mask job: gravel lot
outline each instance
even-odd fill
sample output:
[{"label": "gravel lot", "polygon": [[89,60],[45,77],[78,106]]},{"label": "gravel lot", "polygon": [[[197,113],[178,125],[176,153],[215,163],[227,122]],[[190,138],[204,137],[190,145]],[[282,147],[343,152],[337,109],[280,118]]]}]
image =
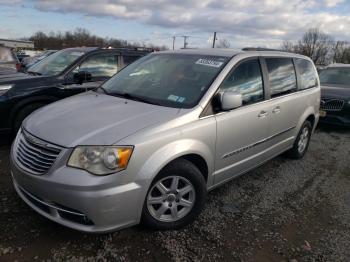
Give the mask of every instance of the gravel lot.
[{"label": "gravel lot", "polygon": [[294,161],[281,157],[275,159],[239,178],[209,193],[207,204],[202,214],[195,223],[182,230],[177,231],[157,232],[148,231],[138,226],[107,235],[90,235],[71,230],[51,222],[37,214],[24,204],[17,196],[12,186],[9,173],[9,145],[0,146],[0,261],[30,261],[34,260],[57,261],[160,261],[168,260],[183,261],[294,261],[350,261],[350,131],[323,127],[317,130],[310,145],[309,151],[303,160]]}]

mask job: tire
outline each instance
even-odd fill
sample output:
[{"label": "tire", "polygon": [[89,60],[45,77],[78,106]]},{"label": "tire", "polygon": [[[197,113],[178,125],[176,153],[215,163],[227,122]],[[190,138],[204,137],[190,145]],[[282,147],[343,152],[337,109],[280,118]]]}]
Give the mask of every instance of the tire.
[{"label": "tire", "polygon": [[293,159],[299,159],[303,158],[307,151],[309,146],[312,130],[312,126],[310,122],[311,121],[305,121],[301,127],[297,137],[294,143],[292,148],[286,152],[288,157],[292,158]]},{"label": "tire", "polygon": [[[201,212],[204,205],[207,193],[206,182],[201,172],[190,162],[184,159],[178,159],[165,167],[156,177],[151,184],[144,201],[142,213],[141,223],[150,228],[158,230],[169,230],[181,228],[193,222]],[[175,187],[177,181],[179,186]],[[160,182],[165,188],[159,185]],[[162,188],[163,193],[158,189]]]},{"label": "tire", "polygon": [[22,108],[17,114],[14,120],[13,124],[13,128],[14,134],[18,134],[17,133],[24,119],[33,112],[38,109],[46,105],[47,104],[39,103],[32,103],[34,104],[30,104]]}]

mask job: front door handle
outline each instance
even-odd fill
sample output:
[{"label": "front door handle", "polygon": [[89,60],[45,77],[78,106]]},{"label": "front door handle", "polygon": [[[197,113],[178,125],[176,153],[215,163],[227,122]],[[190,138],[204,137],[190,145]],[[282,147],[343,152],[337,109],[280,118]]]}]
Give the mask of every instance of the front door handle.
[{"label": "front door handle", "polygon": [[268,114],[269,113],[265,111],[261,111],[258,116],[259,118],[263,118],[267,116]]},{"label": "front door handle", "polygon": [[280,113],[281,110],[280,106],[275,107],[272,111],[272,113],[276,113],[274,114]]}]

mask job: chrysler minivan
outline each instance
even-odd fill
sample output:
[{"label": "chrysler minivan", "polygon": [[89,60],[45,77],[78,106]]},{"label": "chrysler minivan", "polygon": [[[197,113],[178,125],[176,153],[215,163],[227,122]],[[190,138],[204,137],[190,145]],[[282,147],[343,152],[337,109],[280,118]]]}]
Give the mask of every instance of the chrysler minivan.
[{"label": "chrysler minivan", "polygon": [[284,152],[294,159],[302,158],[307,151],[311,135],[319,119],[320,91],[319,80],[315,66],[309,58],[295,54],[259,49],[245,49],[237,51],[228,49],[189,50],[169,51],[150,54],[127,66],[96,90],[85,93],[56,102],[38,110],[25,119],[11,149],[11,167],[14,186],[19,196],[33,209],[44,216],[63,225],[86,232],[108,232],[140,223],[155,229],[177,229],[190,223],[201,213],[208,191],[254,168]]}]

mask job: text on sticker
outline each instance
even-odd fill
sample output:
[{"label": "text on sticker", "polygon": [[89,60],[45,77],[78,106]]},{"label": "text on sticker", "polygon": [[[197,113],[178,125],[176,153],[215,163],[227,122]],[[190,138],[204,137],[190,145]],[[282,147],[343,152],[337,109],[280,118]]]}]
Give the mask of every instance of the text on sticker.
[{"label": "text on sticker", "polygon": [[216,67],[220,67],[223,63],[224,62],[214,61],[216,60],[204,59],[203,58],[198,60],[197,60],[195,64],[203,65],[207,66]]}]

